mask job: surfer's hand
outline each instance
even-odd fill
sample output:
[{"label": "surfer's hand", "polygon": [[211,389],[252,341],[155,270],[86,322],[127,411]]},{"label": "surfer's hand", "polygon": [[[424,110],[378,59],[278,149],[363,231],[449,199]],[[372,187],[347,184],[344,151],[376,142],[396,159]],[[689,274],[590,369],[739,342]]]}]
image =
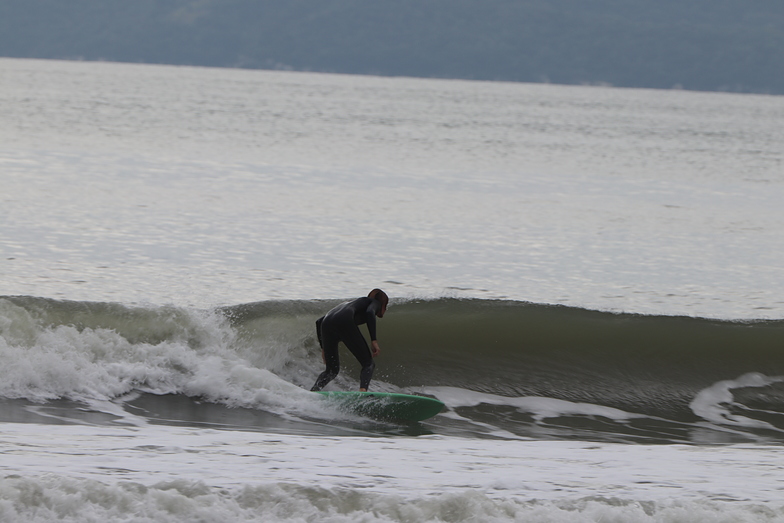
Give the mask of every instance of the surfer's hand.
[{"label": "surfer's hand", "polygon": [[371,343],[371,353],[373,357],[375,357],[379,355],[381,350],[380,348],[377,340],[373,340]]}]

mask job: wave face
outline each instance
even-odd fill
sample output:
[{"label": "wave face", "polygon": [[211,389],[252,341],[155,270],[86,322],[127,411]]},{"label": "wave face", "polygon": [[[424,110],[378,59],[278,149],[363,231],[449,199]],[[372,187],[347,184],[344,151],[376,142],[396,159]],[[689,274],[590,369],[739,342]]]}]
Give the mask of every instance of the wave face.
[{"label": "wave face", "polygon": [[[424,427],[400,429],[483,437],[515,437],[649,441],[735,442],[784,439],[784,321],[724,321],[695,318],[608,313],[575,308],[506,301],[439,299],[393,303],[378,329],[382,349],[372,389],[424,393],[440,397],[449,409]],[[19,416],[20,410],[58,408],[72,419],[86,404],[117,419],[128,413],[186,423],[276,425],[278,430],[320,431],[334,413],[324,412],[307,391],[322,367],[313,326],[316,319],[339,301],[266,301],[210,310],[65,301],[19,296],[0,298],[0,393],[4,418]],[[344,369],[330,388],[351,389],[357,387],[358,367],[348,351],[341,352]],[[396,430],[346,419],[352,430]]]}]

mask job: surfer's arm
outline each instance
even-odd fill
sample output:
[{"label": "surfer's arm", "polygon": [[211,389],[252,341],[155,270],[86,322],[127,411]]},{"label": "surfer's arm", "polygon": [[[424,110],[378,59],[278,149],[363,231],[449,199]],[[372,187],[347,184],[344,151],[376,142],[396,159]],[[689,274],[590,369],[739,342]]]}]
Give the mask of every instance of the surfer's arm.
[{"label": "surfer's arm", "polygon": [[377,306],[376,308],[377,301],[371,301],[367,308],[365,312],[365,322],[370,335],[371,342],[377,342],[376,327],[376,316]]},{"label": "surfer's arm", "polygon": [[380,347],[378,341],[377,342],[376,327],[377,301],[373,300],[366,310],[366,324],[370,335],[371,343],[371,353],[374,358],[380,354]]},{"label": "surfer's arm", "polygon": [[321,326],[324,319],[324,315],[316,321],[316,327],[317,337],[319,344],[321,348],[322,361],[326,364],[326,359],[323,344],[321,332]]},{"label": "surfer's arm", "polygon": [[319,345],[322,349],[322,353],[323,351],[323,344],[321,330],[321,326],[324,319],[324,316],[323,316],[316,321],[316,327],[317,337],[319,344]]}]

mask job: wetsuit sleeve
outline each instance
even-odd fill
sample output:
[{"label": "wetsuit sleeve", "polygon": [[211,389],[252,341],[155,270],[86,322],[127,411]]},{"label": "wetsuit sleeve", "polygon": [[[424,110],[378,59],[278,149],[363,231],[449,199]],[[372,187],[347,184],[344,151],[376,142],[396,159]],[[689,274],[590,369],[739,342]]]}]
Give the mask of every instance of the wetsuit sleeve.
[{"label": "wetsuit sleeve", "polygon": [[376,301],[372,299],[365,312],[366,324],[370,335],[371,341],[377,341],[376,330]]},{"label": "wetsuit sleeve", "polygon": [[324,315],[316,321],[316,326],[317,338],[320,346],[323,350],[323,343],[322,339],[321,326],[324,319]]}]

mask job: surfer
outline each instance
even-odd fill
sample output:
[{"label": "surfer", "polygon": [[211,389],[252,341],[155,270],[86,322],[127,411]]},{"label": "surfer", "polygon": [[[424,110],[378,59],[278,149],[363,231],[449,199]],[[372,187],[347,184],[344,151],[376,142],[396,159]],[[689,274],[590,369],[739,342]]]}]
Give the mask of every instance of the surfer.
[{"label": "surfer", "polygon": [[[360,374],[360,391],[367,391],[375,366],[373,359],[381,352],[376,335],[376,317],[383,318],[388,304],[388,297],[385,292],[379,289],[374,289],[366,296],[337,306],[316,321],[317,338],[322,349],[322,357],[327,369],[320,374],[311,390],[319,391],[339,374],[340,367],[337,343],[343,342],[360,363],[362,367]],[[358,326],[365,323],[370,335],[371,343],[369,347]]]}]

